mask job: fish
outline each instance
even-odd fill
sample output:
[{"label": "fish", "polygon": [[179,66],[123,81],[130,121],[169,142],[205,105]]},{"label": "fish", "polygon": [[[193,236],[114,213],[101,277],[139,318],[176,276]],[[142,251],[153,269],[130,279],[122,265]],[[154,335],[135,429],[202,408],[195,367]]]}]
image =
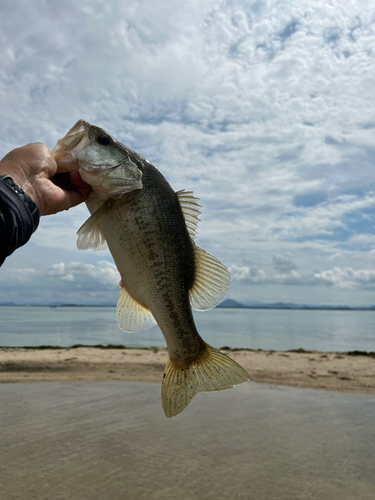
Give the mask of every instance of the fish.
[{"label": "fish", "polygon": [[109,248],[121,277],[119,298],[116,306],[117,322],[120,329],[126,332],[144,331],[158,324],[166,341],[168,357],[162,380],[161,401],[165,415],[170,418],[182,412],[197,393],[229,389],[250,380],[248,373],[230,357],[206,343],[198,333],[191,309],[202,311],[213,308],[226,296],[230,283],[230,272],[221,262],[196,245],[197,229],[201,207],[192,191],[182,190],[175,192],[160,171],[144,158],[121,143],[103,129],[80,119],[55,146],[53,154],[58,166],[58,172],[78,171],[91,188],[86,204],[91,215],[78,231],[77,246],[80,250]]}]

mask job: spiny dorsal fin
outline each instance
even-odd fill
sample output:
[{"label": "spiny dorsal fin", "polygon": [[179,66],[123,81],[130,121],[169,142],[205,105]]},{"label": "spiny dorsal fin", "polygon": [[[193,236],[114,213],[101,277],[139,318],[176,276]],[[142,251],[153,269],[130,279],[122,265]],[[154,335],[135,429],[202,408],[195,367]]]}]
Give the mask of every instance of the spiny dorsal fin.
[{"label": "spiny dorsal fin", "polygon": [[194,197],[192,191],[181,190],[181,191],[176,192],[184,217],[187,228],[191,238],[193,240],[197,237],[196,233],[196,229],[199,221],[198,217],[201,213],[199,209],[201,206],[197,202],[199,198]]},{"label": "spiny dorsal fin", "polygon": [[180,413],[190,402],[198,392],[218,391],[228,389],[245,382],[249,380],[249,376],[243,368],[230,358],[216,349],[205,343],[204,349],[197,359],[182,367],[174,364],[172,360],[168,361],[166,366],[162,383],[162,403],[163,409],[167,417],[173,417]]},{"label": "spiny dorsal fin", "polygon": [[144,307],[140,304],[127,292],[125,288],[121,288],[116,310],[117,316],[117,322],[120,329],[128,333],[145,331],[153,327],[157,324],[152,314],[148,308]]},{"label": "spiny dorsal fin", "polygon": [[195,277],[193,285],[190,291],[190,301],[194,310],[206,310],[214,307],[223,300],[230,286],[230,274],[227,268],[217,259],[209,254],[199,247],[194,245],[195,255]]},{"label": "spiny dorsal fin", "polygon": [[103,250],[107,248],[106,241],[99,227],[98,222],[103,215],[108,211],[108,204],[105,202],[100,208],[91,215],[79,229],[77,232],[78,237],[77,240],[77,248],[80,250],[92,249],[95,251],[99,250]]}]

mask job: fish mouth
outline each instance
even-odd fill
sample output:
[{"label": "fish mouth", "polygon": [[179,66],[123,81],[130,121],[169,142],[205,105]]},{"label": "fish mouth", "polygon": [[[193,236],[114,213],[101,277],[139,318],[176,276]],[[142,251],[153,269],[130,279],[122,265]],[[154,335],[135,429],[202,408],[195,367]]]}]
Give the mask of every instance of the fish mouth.
[{"label": "fish mouth", "polygon": [[[52,154],[55,160],[58,164],[58,172],[66,171],[66,167],[74,165],[76,155],[91,142],[88,136],[88,132],[91,126],[88,122],[80,119],[67,133],[62,139],[58,140],[56,146],[52,149]],[[77,166],[75,166],[74,170],[78,170]]]},{"label": "fish mouth", "polygon": [[116,165],[103,163],[88,163],[83,160],[79,160],[79,170],[83,169],[87,172],[96,173],[100,173],[105,170],[107,171],[112,170],[113,170],[121,166],[121,164],[120,163]]},{"label": "fish mouth", "polygon": [[141,178],[129,177],[118,175],[111,175],[119,166],[112,167],[105,170],[105,174],[103,176],[103,170],[93,169],[90,165],[90,168],[81,165],[79,169],[79,173],[82,179],[93,187],[111,191],[111,196],[120,193],[124,194],[134,190],[143,188],[143,184]]}]

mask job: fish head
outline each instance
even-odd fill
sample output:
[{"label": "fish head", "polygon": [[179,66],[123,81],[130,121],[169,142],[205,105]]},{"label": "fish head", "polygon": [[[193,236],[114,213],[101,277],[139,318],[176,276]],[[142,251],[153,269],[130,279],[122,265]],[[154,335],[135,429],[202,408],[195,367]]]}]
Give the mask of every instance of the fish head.
[{"label": "fish head", "polygon": [[138,189],[142,189],[142,171],[138,167],[128,149],[104,130],[80,119],[68,132],[63,138],[58,141],[52,152],[58,166],[58,173],[74,171],[78,171],[84,181],[91,185],[93,191],[106,197],[111,197]]}]

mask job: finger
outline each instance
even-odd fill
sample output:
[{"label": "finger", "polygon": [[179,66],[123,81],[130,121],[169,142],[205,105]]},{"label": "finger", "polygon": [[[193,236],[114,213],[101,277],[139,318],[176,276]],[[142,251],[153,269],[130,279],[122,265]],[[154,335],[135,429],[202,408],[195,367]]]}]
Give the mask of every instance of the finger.
[{"label": "finger", "polygon": [[86,191],[89,190],[85,189],[83,194],[78,191],[69,191],[61,189],[56,186],[52,196],[54,201],[50,200],[50,201],[45,208],[41,213],[41,215],[48,215],[55,214],[59,212],[64,210],[68,210],[73,207],[81,203],[86,199],[87,195]]},{"label": "finger", "polygon": [[83,180],[78,172],[70,172],[70,180],[72,184],[78,188],[90,188],[90,185],[88,184]]},{"label": "finger", "polygon": [[86,200],[91,189],[91,186],[85,182],[77,172],[71,172],[70,175],[70,185],[69,190],[78,192],[82,197],[84,201]]},{"label": "finger", "polygon": [[54,185],[66,191],[76,191],[81,194],[84,199],[86,199],[91,187],[83,180],[77,172],[73,172],[71,173],[61,173],[55,175],[50,179]]},{"label": "finger", "polygon": [[56,174],[57,168],[57,164],[50,150],[45,144],[40,142],[35,142],[21,148],[27,156],[27,160],[34,172],[40,171],[41,175],[50,178]]},{"label": "finger", "polygon": [[[83,202],[87,197],[87,193],[85,197],[81,192],[77,191],[65,191],[65,199],[67,202],[67,206],[63,209],[67,210]],[[86,187],[85,190],[86,193],[86,190],[88,194],[88,190]]]}]

